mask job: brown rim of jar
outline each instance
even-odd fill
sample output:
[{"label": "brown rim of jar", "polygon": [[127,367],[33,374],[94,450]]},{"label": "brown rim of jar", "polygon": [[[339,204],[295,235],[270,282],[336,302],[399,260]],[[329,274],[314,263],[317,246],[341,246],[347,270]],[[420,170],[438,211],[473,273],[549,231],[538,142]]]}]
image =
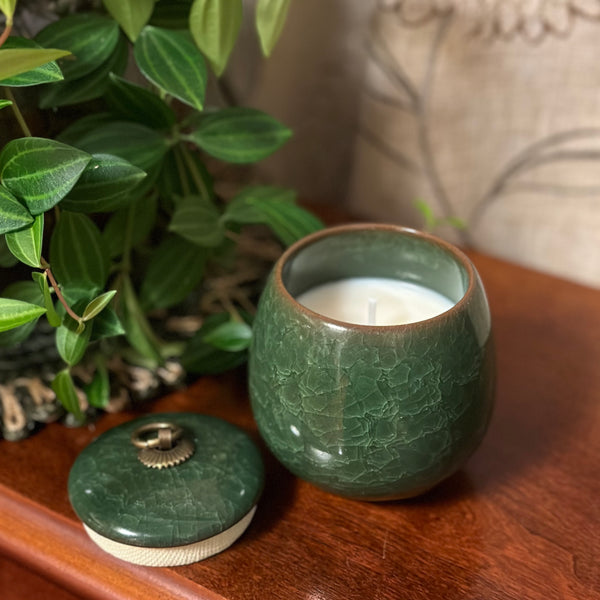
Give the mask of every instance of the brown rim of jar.
[{"label": "brown rim of jar", "polygon": [[[273,274],[275,287],[285,300],[293,304],[294,308],[310,317],[345,329],[361,331],[391,331],[426,326],[435,322],[447,319],[460,310],[468,303],[475,289],[476,278],[474,266],[466,255],[455,246],[431,234],[397,225],[376,223],[356,223],[336,226],[320,230],[297,241],[284,252],[275,264]],[[323,238],[353,232],[371,230],[388,231],[423,239],[439,247],[453,257],[457,262],[463,266],[468,277],[468,287],[460,300],[445,312],[430,318],[410,323],[394,325],[367,325],[351,323],[340,321],[316,312],[299,303],[289,292],[283,282],[282,275],[283,266],[302,250]]]}]

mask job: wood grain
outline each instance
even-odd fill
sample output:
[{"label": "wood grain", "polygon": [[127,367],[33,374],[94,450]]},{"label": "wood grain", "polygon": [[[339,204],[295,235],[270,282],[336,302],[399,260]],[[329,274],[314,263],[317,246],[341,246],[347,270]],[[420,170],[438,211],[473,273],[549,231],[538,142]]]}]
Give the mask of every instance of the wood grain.
[{"label": "wood grain", "polygon": [[[18,443],[0,442],[0,552],[76,595],[92,598],[159,598],[296,599],[426,599],[600,599],[600,320],[600,292],[595,291],[477,254],[471,254],[488,292],[493,314],[498,366],[498,388],[495,414],[485,442],[461,472],[417,500],[379,504],[354,502],[335,497],[294,478],[263,449],[269,478],[256,517],[245,535],[230,550],[199,564],[171,569],[142,568],[122,563],[102,553],[87,539],[68,502],[66,484],[70,466],[80,450],[101,432],[136,414],[106,415],[91,429],[67,430],[59,425],[48,426],[30,439]],[[197,411],[221,416],[245,428],[258,440],[248,405],[243,371],[227,377],[205,377],[185,390],[162,399],[151,406],[154,411]]]},{"label": "wood grain", "polygon": [[81,596],[76,596],[68,592],[53,584],[44,578],[33,573],[23,566],[6,559],[0,558],[0,589],[3,600],[23,600],[29,598],[41,598],[55,600],[81,600]]}]

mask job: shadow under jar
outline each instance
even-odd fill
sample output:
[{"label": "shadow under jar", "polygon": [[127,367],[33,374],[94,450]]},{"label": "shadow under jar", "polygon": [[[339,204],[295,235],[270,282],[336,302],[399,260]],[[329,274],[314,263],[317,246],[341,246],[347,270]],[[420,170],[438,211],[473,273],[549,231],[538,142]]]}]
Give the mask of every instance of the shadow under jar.
[{"label": "shadow under jar", "polygon": [[[296,475],[328,491],[353,499],[384,500],[410,497],[423,493],[459,469],[480,443],[487,428],[493,406],[494,364],[489,307],[479,276],[469,259],[453,246],[433,236],[397,226],[370,224],[334,227],[306,237],[288,249],[274,267],[258,306],[250,355],[249,378],[252,409],[261,434],[276,457]],[[366,325],[338,320],[310,310],[296,299],[307,291],[326,283],[357,277],[386,278],[423,286],[448,298],[450,309],[426,320],[396,325]]]}]

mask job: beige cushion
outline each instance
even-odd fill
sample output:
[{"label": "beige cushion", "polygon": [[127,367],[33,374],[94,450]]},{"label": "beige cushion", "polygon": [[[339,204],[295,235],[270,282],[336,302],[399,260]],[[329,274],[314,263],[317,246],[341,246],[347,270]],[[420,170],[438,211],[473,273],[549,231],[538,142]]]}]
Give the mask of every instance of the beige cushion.
[{"label": "beige cushion", "polygon": [[600,27],[595,19],[600,13],[600,1],[531,2],[470,0],[400,0],[379,4],[369,38],[370,58],[361,117],[361,133],[354,164],[351,203],[355,209],[368,216],[418,225],[420,221],[411,204],[418,197],[430,203],[440,216],[456,214],[469,224],[465,239],[486,252],[600,287],[600,70],[596,61],[600,48]]},{"label": "beige cushion", "polygon": [[295,129],[295,138],[280,152],[260,165],[259,179],[295,187],[302,197],[347,204],[364,217],[420,227],[424,221],[413,205],[418,197],[428,202],[439,216],[457,215],[467,222],[470,228],[462,237],[446,227],[439,232],[452,240],[469,242],[483,251],[585,283],[600,287],[600,42],[600,0],[321,0],[294,0],[280,43],[269,61],[248,60],[256,41],[249,33],[239,46],[229,74],[241,101],[268,110]]}]

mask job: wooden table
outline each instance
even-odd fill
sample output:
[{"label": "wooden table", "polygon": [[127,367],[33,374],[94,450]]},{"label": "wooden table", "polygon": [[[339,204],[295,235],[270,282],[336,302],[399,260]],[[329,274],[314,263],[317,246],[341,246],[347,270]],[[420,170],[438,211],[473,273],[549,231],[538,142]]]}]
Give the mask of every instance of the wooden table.
[{"label": "wooden table", "polygon": [[[265,451],[268,480],[257,514],[246,534],[229,550],[200,564],[170,569],[134,567],[105,555],[88,539],[70,507],[66,491],[68,472],[75,457],[97,434],[135,415],[127,414],[104,416],[93,429],[69,430],[54,424],[22,443],[0,442],[0,551],[11,560],[0,567],[1,598],[30,598],[21,590],[48,585],[44,598],[181,598],[348,600],[385,599],[600,599],[600,293],[477,254],[471,254],[489,292],[498,351],[498,387],[496,413],[484,443],[462,471],[419,500],[378,504],[360,503],[334,497],[294,478]],[[249,409],[243,374],[217,378],[204,378],[186,390],[157,401],[152,410],[199,411],[221,416],[249,430],[258,440]],[[14,574],[21,574],[19,581],[9,581]]]}]

